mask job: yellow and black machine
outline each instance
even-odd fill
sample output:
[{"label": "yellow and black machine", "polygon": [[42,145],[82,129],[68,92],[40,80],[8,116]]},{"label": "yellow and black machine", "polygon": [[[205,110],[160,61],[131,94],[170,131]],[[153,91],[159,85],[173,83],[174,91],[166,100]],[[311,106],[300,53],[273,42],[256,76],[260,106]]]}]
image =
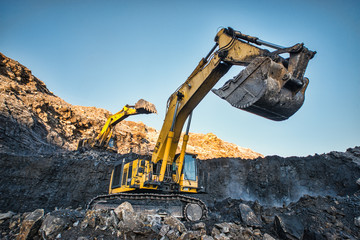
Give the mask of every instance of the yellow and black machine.
[{"label": "yellow and black machine", "polygon": [[[201,59],[198,65],[188,78],[169,98],[164,122],[152,155],[150,159],[139,159],[118,163],[112,172],[108,195],[98,196],[91,201],[90,205],[100,201],[109,201],[113,199],[132,200],[138,201],[145,200],[145,205],[150,202],[155,202],[155,207],[162,207],[172,202],[179,205],[181,216],[191,221],[196,221],[206,217],[207,207],[201,200],[187,193],[197,193],[201,191],[198,181],[197,165],[195,156],[186,153],[186,148],[189,137],[189,128],[193,110],[215,85],[228,71],[234,64],[246,67],[240,73],[219,89],[213,90],[215,94],[229,102],[232,106],[275,121],[281,121],[289,118],[301,107],[304,101],[304,96],[309,80],[304,75],[309,61],[317,53],[307,49],[303,44],[297,44],[291,47],[284,47],[261,40],[259,38],[243,34],[230,28],[222,28],[215,37],[215,45],[205,58]],[[179,154],[177,154],[178,145],[186,118],[188,122],[184,136],[182,146]],[[271,51],[257,47],[261,45],[276,50]]]},{"label": "yellow and black machine", "polygon": [[118,112],[110,116],[107,120],[105,124],[100,132],[96,137],[87,139],[81,139],[78,144],[77,150],[82,151],[89,149],[94,149],[113,150],[115,145],[113,136],[113,132],[116,125],[128,117],[132,115],[145,114],[157,113],[155,105],[143,99],[139,99],[135,105],[126,105]]}]

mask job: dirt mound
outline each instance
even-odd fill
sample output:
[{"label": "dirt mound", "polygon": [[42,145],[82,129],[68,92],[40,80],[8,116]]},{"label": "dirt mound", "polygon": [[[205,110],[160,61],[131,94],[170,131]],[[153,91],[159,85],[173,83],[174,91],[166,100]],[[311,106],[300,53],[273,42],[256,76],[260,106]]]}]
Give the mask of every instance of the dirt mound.
[{"label": "dirt mound", "polygon": [[[44,83],[34,76],[28,68],[0,53],[0,117],[1,121],[0,126],[0,149],[5,152],[44,153],[60,148],[68,150],[75,150],[80,139],[87,138],[93,138],[102,128],[107,118],[112,114],[108,111],[100,108],[77,106],[69,104],[49,91]],[[116,126],[115,132],[118,153],[125,154],[131,152],[139,154],[149,154],[154,147],[158,135],[158,131],[141,123],[137,123],[129,121],[124,121]],[[247,149],[223,141],[212,134],[191,134],[190,142],[188,149],[197,154],[200,159],[223,157],[257,158],[262,155]]]}]

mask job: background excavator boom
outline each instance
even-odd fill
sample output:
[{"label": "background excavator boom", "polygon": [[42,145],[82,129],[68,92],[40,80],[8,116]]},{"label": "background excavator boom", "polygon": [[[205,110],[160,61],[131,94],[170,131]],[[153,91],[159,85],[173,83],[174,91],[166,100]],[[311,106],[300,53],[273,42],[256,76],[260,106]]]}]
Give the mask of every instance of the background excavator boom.
[{"label": "background excavator boom", "polygon": [[110,116],[107,120],[105,124],[100,132],[96,137],[88,139],[83,139],[79,141],[78,145],[77,150],[80,150],[86,148],[90,148],[105,149],[109,147],[109,143],[112,138],[113,131],[116,125],[128,117],[132,115],[144,114],[157,113],[155,105],[143,99],[139,99],[135,105],[129,106],[131,105],[126,105],[118,112]]}]

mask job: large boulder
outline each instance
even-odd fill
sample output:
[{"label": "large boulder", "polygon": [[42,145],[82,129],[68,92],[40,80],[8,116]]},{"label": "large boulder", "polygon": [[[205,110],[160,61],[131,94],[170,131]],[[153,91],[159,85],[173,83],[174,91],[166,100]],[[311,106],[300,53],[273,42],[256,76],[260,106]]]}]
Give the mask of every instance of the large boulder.
[{"label": "large boulder", "polygon": [[291,215],[283,215],[281,216],[275,216],[274,225],[275,230],[280,238],[283,239],[295,240],[296,239],[302,239],[304,232],[304,227],[298,217]]},{"label": "large boulder", "polygon": [[261,220],[258,219],[258,218],[253,211],[248,205],[241,203],[239,206],[241,219],[247,226],[256,227],[261,227],[262,225]]},{"label": "large boulder", "polygon": [[60,210],[56,210],[46,215],[39,230],[43,236],[44,236],[48,239],[52,239],[56,238],[56,236],[69,227],[73,226],[73,225],[79,218],[83,217],[78,211],[74,211],[66,209],[62,209]]},{"label": "large boulder", "polygon": [[11,211],[6,212],[8,213],[0,213],[0,221],[7,220],[5,219],[10,219],[11,217],[15,215],[16,214]]},{"label": "large boulder", "polygon": [[17,236],[17,240],[24,240],[31,239],[36,235],[38,234],[38,231],[41,226],[43,220],[44,214],[44,209],[37,209],[26,216],[22,222],[19,235]]},{"label": "large boulder", "polygon": [[181,233],[186,232],[187,230],[184,224],[177,218],[173,216],[166,216],[164,219],[164,224],[168,225],[173,229],[175,229]]},{"label": "large boulder", "polygon": [[119,206],[114,209],[114,211],[117,217],[121,220],[123,219],[123,214],[124,216],[125,212],[129,212],[134,213],[134,210],[132,206],[129,202],[123,202],[123,203],[119,205]]},{"label": "large boulder", "polygon": [[142,214],[139,214],[135,212],[132,206],[129,202],[124,202],[118,206],[114,211],[116,215],[120,221],[118,225],[121,231],[127,233],[125,232],[130,232],[142,234],[145,234],[152,231],[151,225],[148,224],[148,220],[152,220],[156,222],[156,220],[147,218],[147,216]]}]

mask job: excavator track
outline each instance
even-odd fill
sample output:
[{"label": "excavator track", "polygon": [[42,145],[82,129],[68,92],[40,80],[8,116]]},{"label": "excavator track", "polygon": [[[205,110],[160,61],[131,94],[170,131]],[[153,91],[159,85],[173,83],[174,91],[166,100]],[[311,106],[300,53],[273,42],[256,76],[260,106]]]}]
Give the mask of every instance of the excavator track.
[{"label": "excavator track", "polygon": [[[207,217],[208,210],[206,204],[200,199],[184,195],[178,194],[169,194],[147,193],[116,193],[118,194],[99,195],[92,199],[87,205],[87,209],[91,209],[98,203],[106,201],[107,202],[113,200],[122,200],[120,201],[133,200],[137,201],[139,200],[152,201],[165,202],[169,203],[170,202],[180,201],[183,205],[182,209],[182,213],[184,218],[189,221],[197,221],[203,219]],[[164,204],[160,204],[157,206],[161,206]]]}]

